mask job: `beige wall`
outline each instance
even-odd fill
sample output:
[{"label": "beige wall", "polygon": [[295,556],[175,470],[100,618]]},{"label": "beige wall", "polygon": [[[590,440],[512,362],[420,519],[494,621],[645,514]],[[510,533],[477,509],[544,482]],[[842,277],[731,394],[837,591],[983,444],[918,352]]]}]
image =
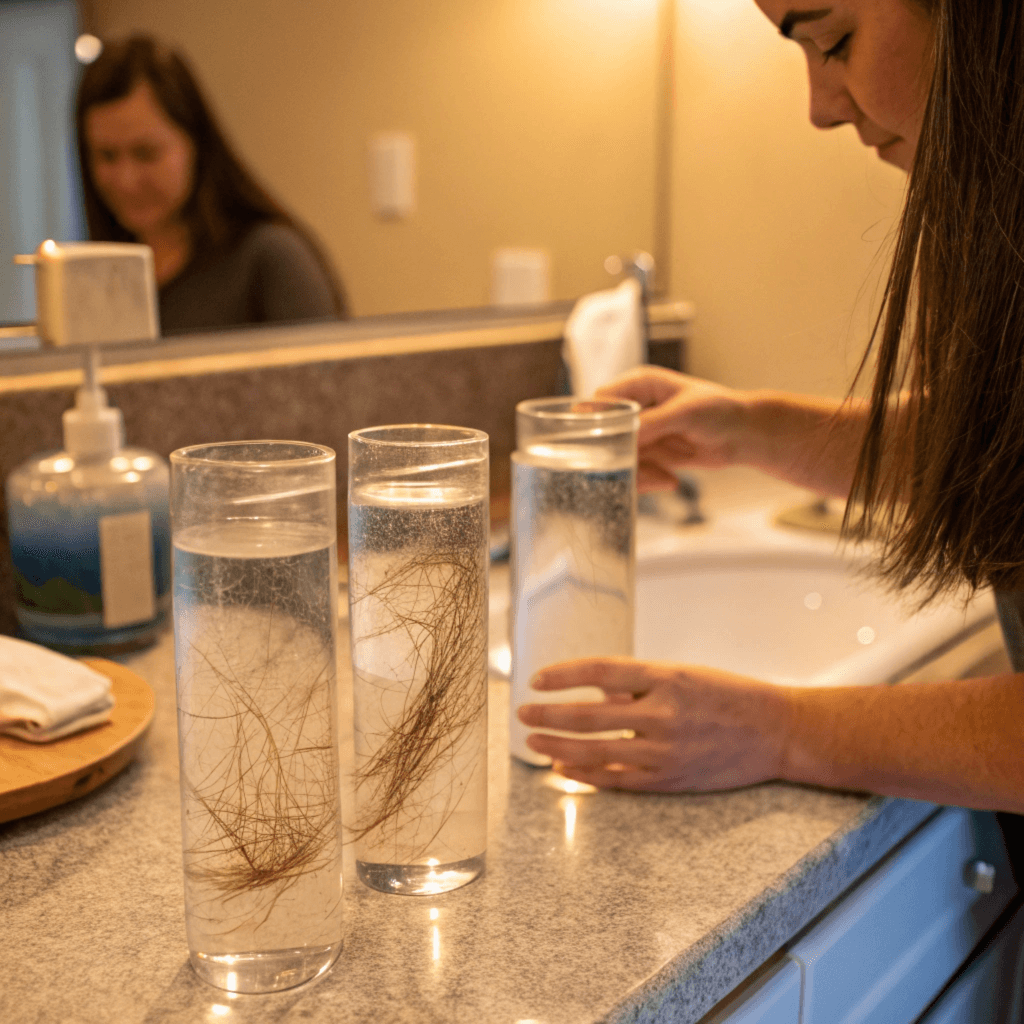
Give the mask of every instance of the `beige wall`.
[{"label": "beige wall", "polygon": [[[606,255],[655,248],[655,171],[659,0],[300,0],[90,0],[84,8],[101,36],[142,28],[179,44],[187,51],[244,157],[296,213],[314,226],[337,262],[357,314],[485,304],[489,300],[491,252],[502,245],[547,248],[552,260],[552,298],[568,298],[611,283],[602,266]],[[373,219],[369,206],[366,147],[374,131],[408,130],[418,138],[419,208],[410,220],[390,224]]]},{"label": "beige wall", "polygon": [[672,207],[672,273],[674,294],[695,301],[697,314],[691,350],[693,371],[737,386],[786,388],[825,394],[843,394],[864,347],[890,231],[902,198],[903,174],[879,162],[874,152],[861,146],[852,127],[822,133],[809,125],[805,63],[799,47],[783,40],[750,0],[677,0],[676,73]]}]

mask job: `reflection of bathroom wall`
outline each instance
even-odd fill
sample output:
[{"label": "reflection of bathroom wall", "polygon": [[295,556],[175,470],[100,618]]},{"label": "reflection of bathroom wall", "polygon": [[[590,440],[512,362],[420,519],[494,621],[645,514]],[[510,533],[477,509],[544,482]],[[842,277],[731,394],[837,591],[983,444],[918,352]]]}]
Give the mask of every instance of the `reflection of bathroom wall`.
[{"label": "reflection of bathroom wall", "polygon": [[[547,247],[552,258],[552,298],[563,299],[611,282],[602,268],[606,255],[654,248],[656,86],[659,59],[656,0],[391,0],[379,4],[350,0],[303,0],[297,5],[261,0],[89,0],[90,20],[101,35],[146,28],[186,48],[242,151],[277,192],[317,230],[338,262],[357,314],[486,304],[491,251],[498,246]],[[369,209],[366,148],[370,134],[383,129],[409,130],[417,137],[419,170],[418,211],[409,221],[388,224],[374,220]]]},{"label": "reflection of bathroom wall", "polygon": [[27,321],[35,318],[34,282],[32,273],[11,263],[13,254],[32,252],[47,236],[70,240],[80,237],[82,226],[68,125],[77,67],[72,50],[77,30],[77,13],[74,0],[16,1],[0,4],[0,323]]},{"label": "reflection of bathroom wall", "polygon": [[885,243],[901,201],[904,176],[861,145],[851,126],[823,133],[809,125],[805,62],[799,47],[783,40],[750,0],[677,0],[675,143],[672,200],[672,269],[674,293],[695,301],[697,313],[690,352],[693,371],[734,385],[785,388],[836,394],[844,392],[867,339]]}]

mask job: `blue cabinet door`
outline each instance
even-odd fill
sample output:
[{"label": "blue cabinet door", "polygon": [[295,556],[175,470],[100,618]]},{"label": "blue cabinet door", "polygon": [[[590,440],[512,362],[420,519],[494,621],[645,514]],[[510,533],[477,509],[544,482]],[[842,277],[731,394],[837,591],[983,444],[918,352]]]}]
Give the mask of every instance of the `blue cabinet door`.
[{"label": "blue cabinet door", "polygon": [[800,1024],[801,971],[798,964],[791,960],[786,960],[735,1000],[731,1000],[706,1024]]},{"label": "blue cabinet door", "polygon": [[[994,815],[946,808],[896,851],[828,915],[790,948],[790,955],[803,969],[802,1024],[909,1024],[921,1014],[960,967],[1016,892]],[[994,888],[987,894],[970,885],[969,866],[980,858],[995,866]]]},{"label": "blue cabinet door", "polygon": [[1019,910],[1011,919],[921,1020],[918,1024],[1020,1024],[1022,1006],[1022,967],[1024,928],[1024,910]]}]

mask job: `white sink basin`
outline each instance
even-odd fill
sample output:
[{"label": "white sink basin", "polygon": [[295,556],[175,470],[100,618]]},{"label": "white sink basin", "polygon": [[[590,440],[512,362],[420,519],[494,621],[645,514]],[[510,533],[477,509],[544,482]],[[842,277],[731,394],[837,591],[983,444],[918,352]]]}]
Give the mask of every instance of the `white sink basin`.
[{"label": "white sink basin", "polygon": [[780,683],[818,686],[897,681],[935,653],[994,621],[995,609],[991,595],[984,594],[964,609],[962,603],[937,605],[915,614],[858,571],[864,565],[822,550],[685,551],[644,561],[638,566],[636,608],[636,655],[642,658],[712,666]]},{"label": "white sink basin", "polygon": [[[774,527],[765,511],[725,517],[707,527],[678,530],[640,538],[637,570],[636,655],[641,658],[711,666],[775,682],[809,686],[888,683],[901,679],[943,651],[995,622],[995,603],[987,591],[965,607],[962,601],[945,602],[917,614],[862,573],[868,555],[838,551],[835,537]],[[507,575],[495,572],[491,608],[491,669],[506,676],[511,665],[507,637]],[[993,631],[992,649],[1000,643]]]}]

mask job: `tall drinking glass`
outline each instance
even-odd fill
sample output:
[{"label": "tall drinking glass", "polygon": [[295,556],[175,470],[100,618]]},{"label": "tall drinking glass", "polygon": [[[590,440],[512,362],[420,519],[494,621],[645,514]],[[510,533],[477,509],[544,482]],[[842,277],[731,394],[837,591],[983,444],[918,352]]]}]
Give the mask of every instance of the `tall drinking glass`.
[{"label": "tall drinking glass", "polygon": [[468,883],[483,872],[486,846],[487,730],[488,436],[480,431],[451,426],[403,425],[364,429],[349,434],[349,599],[354,686],[356,815],[349,829],[355,841],[358,876],[373,889],[408,895],[441,893]]},{"label": "tall drinking glass", "polygon": [[516,757],[535,765],[550,765],[550,759],[531,750],[525,743],[530,730],[519,722],[514,710],[524,703],[600,701],[604,693],[592,686],[547,693],[529,689],[530,680],[538,670],[553,663],[589,656],[632,656],[634,639],[636,476],[639,405],[629,400],[597,401],[554,398],[523,401],[516,407],[517,448],[512,457],[512,489],[510,535],[511,602],[510,606],[511,680],[510,750]]},{"label": "tall drinking glass", "polygon": [[337,584],[335,454],[330,448],[296,442],[258,441],[203,445],[172,453],[171,506],[173,546],[173,589],[186,921],[191,960],[200,977],[231,992],[267,992],[295,986],[327,970],[342,948],[340,797],[336,686]]}]

